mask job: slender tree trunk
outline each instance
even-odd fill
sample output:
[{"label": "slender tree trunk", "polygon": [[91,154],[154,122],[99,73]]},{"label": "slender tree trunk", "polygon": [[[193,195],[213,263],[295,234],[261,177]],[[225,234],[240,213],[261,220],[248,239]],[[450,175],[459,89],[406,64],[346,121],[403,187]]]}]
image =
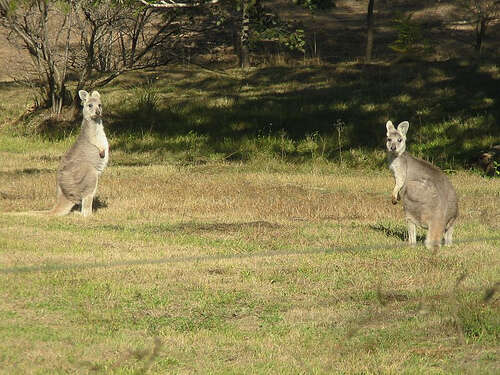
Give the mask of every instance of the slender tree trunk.
[{"label": "slender tree trunk", "polygon": [[372,56],[373,44],[373,15],[374,1],[376,0],[369,0],[368,4],[367,15],[367,34],[366,47],[365,60],[367,63],[371,61]]},{"label": "slender tree trunk", "polygon": [[240,50],[240,66],[243,68],[247,68],[250,66],[249,55],[249,29],[250,25],[249,0],[242,0],[242,20],[241,37],[240,41],[241,45]]},{"label": "slender tree trunk", "polygon": [[477,54],[478,57],[480,57],[482,48],[482,43],[484,39],[484,37],[486,33],[487,23],[486,19],[482,18],[481,17],[480,23],[477,25],[476,30],[476,41],[475,50]]}]

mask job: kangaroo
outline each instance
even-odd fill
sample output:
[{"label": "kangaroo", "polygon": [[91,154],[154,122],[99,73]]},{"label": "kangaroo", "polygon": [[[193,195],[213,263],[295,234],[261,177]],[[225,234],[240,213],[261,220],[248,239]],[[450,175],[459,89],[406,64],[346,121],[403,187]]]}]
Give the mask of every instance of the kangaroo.
[{"label": "kangaroo", "polygon": [[458,201],[455,190],[443,172],[428,162],[414,157],[406,152],[406,136],[409,126],[409,121],[401,122],[396,129],[390,120],[386,123],[387,135],[387,144],[389,168],[395,177],[395,184],[392,194],[392,203],[396,205],[398,200],[402,199],[408,227],[408,240],[410,245],[416,245],[416,225],[428,229],[426,237],[425,244],[428,249],[436,249],[440,247],[444,235],[444,245],[452,245],[453,226],[458,215]]},{"label": "kangaroo", "polygon": [[57,172],[56,185],[56,204],[51,210],[14,213],[13,214],[51,215],[62,216],[68,214],[76,204],[81,204],[81,215],[86,217],[92,214],[92,202],[97,189],[98,178],[108,163],[109,157],[109,147],[102,123],[102,108],[100,94],[94,90],[90,96],[86,90],[80,90],[79,94],[83,107],[83,117],[81,131],[75,142],[62,158]]},{"label": "kangaroo", "polygon": [[80,90],[79,94],[83,107],[83,118],[81,131],[76,141],[63,157],[57,172],[57,183],[56,204],[50,213],[57,216],[67,215],[76,204],[81,203],[81,210],[82,216],[86,217],[92,214],[92,202],[97,189],[98,179],[109,161],[109,147],[102,123],[102,107],[100,95],[97,91],[93,91],[91,95],[85,90]]}]

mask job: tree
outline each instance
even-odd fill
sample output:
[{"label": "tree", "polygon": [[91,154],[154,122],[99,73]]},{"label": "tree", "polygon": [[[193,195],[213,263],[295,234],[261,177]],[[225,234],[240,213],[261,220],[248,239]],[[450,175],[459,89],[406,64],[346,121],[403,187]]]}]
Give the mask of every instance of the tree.
[{"label": "tree", "polygon": [[478,57],[481,57],[482,48],[488,27],[491,23],[500,19],[500,0],[457,0],[460,7],[462,8],[464,17],[474,26],[475,36],[475,43],[474,48]]},{"label": "tree", "polygon": [[[66,86],[72,28],[74,20],[73,13],[73,8],[66,3],[55,3],[50,1],[42,0],[23,2],[0,0],[0,24],[10,30],[17,40],[13,40],[12,35],[10,40],[15,43],[19,40],[31,57],[32,69],[28,71],[34,71],[35,75],[40,83],[41,101],[43,106],[51,109],[52,113],[59,114],[68,97],[68,92]],[[54,17],[55,13],[59,17]]]},{"label": "tree", "polygon": [[373,48],[373,32],[374,34],[373,16],[374,4],[375,0],[369,0],[368,2],[367,17],[367,34],[366,47],[365,60],[367,63],[371,61]]},{"label": "tree", "polygon": [[[168,50],[168,46],[174,45],[183,28],[174,21],[180,16],[174,9],[159,13],[155,8],[142,6],[137,1],[97,0],[35,0],[31,1],[13,0],[0,0],[0,24],[10,30],[9,41],[17,47],[25,49],[31,57],[31,66],[24,69],[29,74],[28,81],[36,82],[40,93],[39,105],[51,109],[52,113],[57,114],[61,112],[63,105],[78,103],[77,96],[78,90],[84,88],[91,89],[103,86],[126,71],[165,64],[169,59],[163,51]],[[78,77],[75,91],[71,94],[67,88],[69,71]]]},{"label": "tree", "polygon": [[[262,27],[262,23],[259,17],[263,12],[262,0],[239,0],[223,2],[219,2],[219,0],[197,1],[192,2],[186,1],[181,2],[170,0],[149,1],[147,0],[136,0],[143,4],[151,7],[169,9],[174,8],[189,7],[193,8],[216,4],[233,9],[228,13],[233,13],[232,20],[228,23],[232,25],[239,24],[239,32],[238,45],[234,47],[238,53],[240,67],[246,68],[250,66],[250,43],[253,34],[255,40],[256,35],[275,35],[279,34],[279,40],[282,41],[285,39],[282,34],[283,30],[282,24],[272,30],[267,30],[267,32],[263,32]],[[295,3],[312,11],[316,11],[323,10],[335,7],[334,0],[291,0]],[[291,40],[284,43],[293,49],[303,42],[301,38],[303,34],[303,29],[298,32],[286,33]],[[253,28],[261,22],[258,34]],[[233,18],[239,18],[238,22]]]},{"label": "tree", "polygon": [[[250,0],[239,0],[242,2],[237,4],[241,10],[241,20],[239,54],[239,65],[244,68],[250,67],[249,51],[250,17],[250,9],[253,4]],[[157,1],[137,0],[149,7],[168,9],[177,8],[193,8],[208,5],[218,4],[220,0],[210,0],[202,2],[185,2],[165,1],[163,0]]]},{"label": "tree", "polygon": [[240,67],[244,68],[248,68],[250,66],[249,51],[249,44],[250,22],[250,0],[242,0],[242,14],[241,18],[240,53]]},{"label": "tree", "polygon": [[157,66],[166,61],[159,61],[155,56],[157,50],[162,49],[171,36],[181,32],[181,27],[174,22],[178,16],[174,11],[170,11],[158,13],[154,8],[139,6],[135,3],[123,3],[119,6],[110,1],[83,0],[74,5],[79,8],[78,15],[78,24],[80,35],[81,49],[84,53],[85,59],[79,59],[75,56],[77,70],[81,72],[77,90],[90,80],[95,71],[99,72],[99,78],[91,83],[93,87],[101,87],[127,71]]},{"label": "tree", "polygon": [[179,8],[192,8],[207,5],[219,3],[219,0],[209,0],[202,2],[176,2],[172,0],[166,1],[163,0],[157,1],[137,0],[144,5],[149,7],[158,8],[168,9]]}]

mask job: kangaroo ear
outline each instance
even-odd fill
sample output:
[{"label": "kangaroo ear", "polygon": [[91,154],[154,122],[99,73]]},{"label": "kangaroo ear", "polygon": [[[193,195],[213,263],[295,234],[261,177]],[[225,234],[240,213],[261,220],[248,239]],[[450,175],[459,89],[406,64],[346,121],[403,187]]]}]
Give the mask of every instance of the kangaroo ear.
[{"label": "kangaroo ear", "polygon": [[395,131],[396,130],[392,122],[389,120],[388,122],[387,120],[386,126],[387,132]]},{"label": "kangaroo ear", "polygon": [[83,90],[80,90],[79,92],[79,96],[82,101],[83,102],[84,102],[88,99],[89,95],[87,91]]},{"label": "kangaroo ear", "polygon": [[95,98],[100,99],[100,95],[98,91],[93,91],[91,95],[94,99]]},{"label": "kangaroo ear", "polygon": [[405,122],[401,122],[398,126],[398,131],[405,137],[408,130],[409,126],[409,122],[407,121],[403,121]]}]

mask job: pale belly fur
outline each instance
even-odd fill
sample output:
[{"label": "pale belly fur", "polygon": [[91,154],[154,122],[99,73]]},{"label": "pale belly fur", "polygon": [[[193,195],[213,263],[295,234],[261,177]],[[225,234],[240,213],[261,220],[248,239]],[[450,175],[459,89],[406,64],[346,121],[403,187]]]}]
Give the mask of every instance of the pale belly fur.
[{"label": "pale belly fur", "polygon": [[106,166],[107,166],[109,158],[109,146],[108,141],[103,128],[102,123],[101,125],[97,125],[96,132],[97,143],[100,145],[104,146],[105,152],[105,156],[101,159],[96,168],[100,175]]}]

